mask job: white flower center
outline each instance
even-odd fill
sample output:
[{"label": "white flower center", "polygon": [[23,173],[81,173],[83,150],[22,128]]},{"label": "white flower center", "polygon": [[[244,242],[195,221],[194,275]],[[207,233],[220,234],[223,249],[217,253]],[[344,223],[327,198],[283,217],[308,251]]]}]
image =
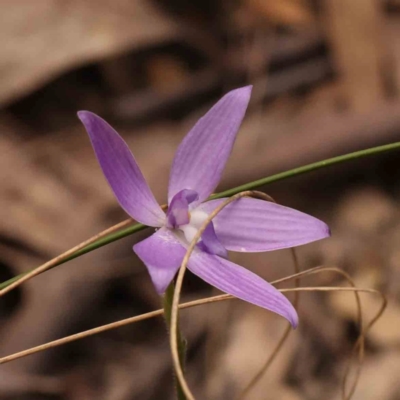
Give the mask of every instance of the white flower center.
[{"label": "white flower center", "polygon": [[201,210],[194,209],[192,212],[189,212],[190,220],[188,224],[180,226],[179,228],[184,234],[185,238],[189,244],[190,243],[191,243],[198,231],[207,219],[209,215],[205,212]]}]

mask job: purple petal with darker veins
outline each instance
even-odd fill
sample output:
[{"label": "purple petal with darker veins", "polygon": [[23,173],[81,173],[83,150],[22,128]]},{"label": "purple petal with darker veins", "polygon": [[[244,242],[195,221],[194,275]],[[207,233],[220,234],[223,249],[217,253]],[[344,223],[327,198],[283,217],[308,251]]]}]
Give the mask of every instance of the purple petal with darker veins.
[{"label": "purple petal with darker veins", "polygon": [[208,254],[199,250],[195,250],[189,260],[188,267],[192,272],[211,285],[223,291],[236,297],[279,314],[288,320],[295,329],[298,323],[298,318],[297,313],[290,301],[273,286],[258,276],[246,269],[229,261],[213,255]]},{"label": "purple petal with darker veins", "polygon": [[148,270],[153,283],[158,293],[163,294],[174,277],[180,266],[186,253],[186,249],[181,244],[171,231],[166,228],[162,228],[151,236],[133,246],[134,251],[146,266]]},{"label": "purple petal with darker veins", "polygon": [[188,224],[190,220],[189,211],[189,205],[198,199],[198,193],[192,190],[184,189],[176,194],[172,199],[168,208],[167,217],[168,227],[173,228],[183,225]]},{"label": "purple petal with darker veins", "polygon": [[[274,203],[252,198],[242,198],[225,207],[213,220],[215,232],[222,245],[228,250],[242,252],[257,252],[274,250],[298,246],[330,236],[329,227],[323,222],[314,217],[293,209]],[[225,199],[219,199],[200,204],[199,208],[209,214]]]},{"label": "purple petal with darker veins", "polygon": [[230,92],[211,108],[209,112],[201,118],[183,140],[176,153],[173,163],[170,177],[168,198],[170,202],[176,193],[184,189],[192,189],[199,193],[198,204],[206,199],[216,187],[220,180],[224,167],[232,149],[240,125],[244,117],[251,93],[251,85]]},{"label": "purple petal with darker veins", "polygon": [[81,111],[77,114],[87,130],[98,160],[105,176],[122,208],[133,218],[142,223],[151,226],[157,227],[162,226],[165,220],[165,215],[158,203],[156,201],[145,180],[141,171],[127,145],[115,130],[104,120],[91,112],[85,111]]}]

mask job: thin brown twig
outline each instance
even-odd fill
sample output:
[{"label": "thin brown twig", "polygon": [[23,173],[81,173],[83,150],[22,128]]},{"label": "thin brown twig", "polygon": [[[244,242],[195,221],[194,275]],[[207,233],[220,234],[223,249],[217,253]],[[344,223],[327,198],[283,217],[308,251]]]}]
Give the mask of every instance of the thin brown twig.
[{"label": "thin brown twig", "polygon": [[[97,334],[133,323],[156,317],[163,314],[163,309],[159,309],[148,313],[118,321],[59,339],[51,342],[0,358],[0,364],[2,364],[52,348]],[[353,288],[331,287],[309,287],[301,288],[277,289],[282,293],[295,291],[299,292],[304,291],[345,291],[362,292],[375,294],[379,294],[383,300],[383,304],[376,315],[364,329],[366,333],[376,322],[382,314],[386,306],[387,302],[385,296],[380,292],[373,289]],[[216,302],[230,300],[235,300],[236,298],[230,295],[225,294],[197,300],[178,305],[180,309],[184,309],[197,306],[209,304]],[[314,269],[315,272],[322,272],[322,266]],[[303,273],[298,274],[302,275]]]},{"label": "thin brown twig", "polygon": [[[153,318],[164,314],[164,309],[159,309],[147,313],[132,317],[98,327],[59,339],[7,356],[0,358],[0,364],[2,364],[46,350],[52,348],[72,342],[81,339],[124,326],[137,322]],[[205,304],[204,299],[200,299],[178,305],[182,309],[197,306]],[[218,298],[216,301],[228,300],[233,300],[237,298],[231,296],[222,299]]]},{"label": "thin brown twig", "polygon": [[57,264],[73,254],[75,252],[80,250],[88,245],[105,236],[129,225],[135,221],[133,219],[129,218],[99,233],[76,246],[61,254],[47,262],[29,272],[16,281],[1,290],[0,291],[0,297],[9,292],[28,280],[40,274],[53,267]]},{"label": "thin brown twig", "polygon": [[[14,289],[19,286],[23,283],[42,273],[58,264],[63,261],[74,253],[102,238],[109,234],[119,230],[136,222],[131,217],[101,232],[61,254],[47,262],[29,272],[16,281],[12,283],[6,287],[0,290],[0,297]],[[162,205],[161,208],[166,209],[167,205]]]},{"label": "thin brown twig", "polygon": [[[290,322],[285,329],[280,339],[274,349],[269,356],[260,369],[248,383],[239,395],[237,400],[243,400],[251,391],[261,380],[283,347],[289,336],[292,331],[292,327]],[[295,274],[299,274],[300,270],[299,264],[296,252],[294,248],[290,248],[294,266]],[[295,298],[294,296],[293,305],[298,312],[299,298],[299,292],[294,292]],[[295,279],[295,287],[299,287],[299,279]]]}]

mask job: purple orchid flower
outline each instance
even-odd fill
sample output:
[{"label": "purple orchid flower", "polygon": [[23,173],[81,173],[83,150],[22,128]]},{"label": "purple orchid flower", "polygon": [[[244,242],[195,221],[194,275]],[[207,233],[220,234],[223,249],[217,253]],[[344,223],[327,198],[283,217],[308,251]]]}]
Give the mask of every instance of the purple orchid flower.
[{"label": "purple orchid flower", "polygon": [[[171,170],[168,192],[168,210],[165,214],[155,199],[126,143],[110,125],[98,116],[88,111],[81,111],[77,114],[86,128],[102,170],[122,208],[134,219],[146,225],[159,229],[148,238],[133,246],[134,251],[147,267],[157,292],[162,294],[173,279],[182,262],[188,246],[198,230],[210,214],[224,199],[205,202],[219,182],[249,102],[251,93],[251,86],[230,91],[200,119],[178,147]],[[325,223],[304,213],[276,204],[252,198],[242,198],[224,208],[207,227],[189,260],[188,266],[189,270],[211,285],[238,298],[272,311],[284,317],[295,327],[298,322],[298,315],[289,300],[270,284],[248,270],[227,260],[227,251],[256,252],[275,250],[301,245],[329,236],[329,229]]]}]

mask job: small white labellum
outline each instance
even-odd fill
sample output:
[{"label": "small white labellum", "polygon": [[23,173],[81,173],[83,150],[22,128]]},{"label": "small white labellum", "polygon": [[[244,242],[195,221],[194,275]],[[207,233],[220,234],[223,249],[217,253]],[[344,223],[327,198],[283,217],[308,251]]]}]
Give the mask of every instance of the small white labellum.
[{"label": "small white labellum", "polygon": [[185,225],[180,226],[179,228],[184,234],[186,241],[190,244],[201,227],[208,218],[209,217],[207,213],[201,210],[194,209],[193,211],[189,213],[190,219],[189,223]]}]

